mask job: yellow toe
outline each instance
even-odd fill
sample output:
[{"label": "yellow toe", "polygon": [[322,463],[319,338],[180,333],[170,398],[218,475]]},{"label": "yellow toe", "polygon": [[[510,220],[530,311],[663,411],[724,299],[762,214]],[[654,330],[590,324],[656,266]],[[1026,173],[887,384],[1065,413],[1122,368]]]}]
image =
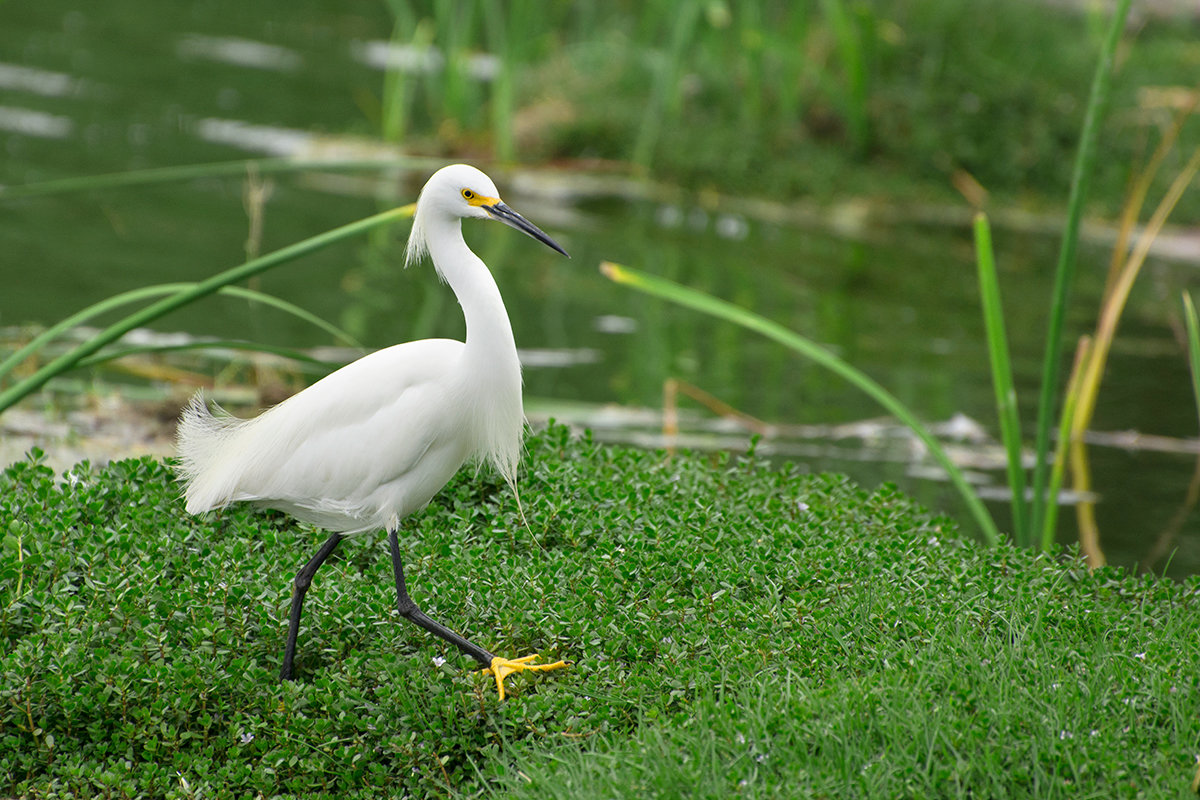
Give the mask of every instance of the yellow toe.
[{"label": "yellow toe", "polygon": [[484,669],[481,673],[495,676],[500,701],[506,698],[504,679],[513,673],[527,671],[545,671],[568,667],[570,662],[560,661],[549,664],[535,664],[529,663],[538,658],[538,653],[514,659],[507,659],[500,657],[493,658],[490,667]]}]

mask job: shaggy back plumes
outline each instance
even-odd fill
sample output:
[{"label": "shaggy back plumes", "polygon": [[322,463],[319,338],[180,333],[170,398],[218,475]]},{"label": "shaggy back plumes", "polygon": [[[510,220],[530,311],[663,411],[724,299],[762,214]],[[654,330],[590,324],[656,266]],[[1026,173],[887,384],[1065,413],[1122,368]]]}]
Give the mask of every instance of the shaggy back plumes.
[{"label": "shaggy back plumes", "polygon": [[[419,196],[413,218],[411,230],[406,247],[405,256],[405,268],[415,265],[428,255],[428,244],[422,211],[421,199]],[[424,189],[421,194],[424,195]]]},{"label": "shaggy back plumes", "polygon": [[246,421],[224,414],[216,417],[209,409],[202,394],[197,392],[184,410],[177,431],[177,450],[180,456],[179,477],[184,484],[188,513],[193,514],[221,507],[231,502],[238,474],[236,470],[222,468],[220,461],[228,459],[232,450],[228,445]]}]

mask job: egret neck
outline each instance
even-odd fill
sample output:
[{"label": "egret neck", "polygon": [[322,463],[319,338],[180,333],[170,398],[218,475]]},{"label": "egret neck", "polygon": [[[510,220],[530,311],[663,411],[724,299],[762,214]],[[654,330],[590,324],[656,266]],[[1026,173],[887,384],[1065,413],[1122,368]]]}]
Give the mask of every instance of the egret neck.
[{"label": "egret neck", "polygon": [[467,246],[462,236],[460,217],[435,215],[425,221],[424,232],[431,259],[442,278],[450,285],[463,311],[466,324],[465,346],[456,370],[468,390],[476,390],[477,416],[471,418],[479,437],[485,442],[483,455],[491,460],[510,484],[514,481],[524,427],[524,417],[521,390],[521,369],[513,332],[500,291],[488,267]]},{"label": "egret neck", "polygon": [[469,360],[483,356],[484,362],[478,366],[493,364],[520,372],[513,332],[501,294],[490,271],[481,259],[472,252],[463,239],[461,231],[461,218],[438,215],[426,221],[426,239],[432,261],[440,275],[449,285],[456,296],[463,311],[466,322],[466,343]]}]

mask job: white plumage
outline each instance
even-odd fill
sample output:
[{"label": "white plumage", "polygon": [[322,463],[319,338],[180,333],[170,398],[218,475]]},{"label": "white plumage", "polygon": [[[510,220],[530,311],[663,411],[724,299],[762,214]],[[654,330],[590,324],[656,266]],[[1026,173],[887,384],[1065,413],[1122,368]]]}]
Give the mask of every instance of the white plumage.
[{"label": "white plumage", "polygon": [[430,178],[419,198],[406,254],[409,265],[428,255],[459,300],[466,322],[466,342],[443,339],[425,340],[392,346],[357,360],[255,418],[242,420],[210,409],[199,393],[184,410],[177,436],[188,513],[197,514],[244,500],[283,511],[335,534],[297,577],[288,647],[281,675],[289,679],[303,595],[314,573],[344,535],[380,528],[389,531],[401,614],[455,644],[493,671],[503,698],[503,676],[513,671],[551,667],[497,658],[424,616],[407,596],[395,533],[404,517],[425,506],[455,473],[470,460],[489,460],[510,484],[514,482],[524,428],[520,366],[512,330],[499,290],[487,266],[466,246],[461,233],[462,218],[493,218],[516,228],[566,254],[552,239],[500,201],[495,185],[485,174],[464,164],[442,168]]},{"label": "white plumage", "polygon": [[243,500],[278,509],[324,529],[349,534],[375,529],[395,530],[401,518],[425,506],[466,461],[488,459],[511,484],[518,463],[524,426],[519,359],[504,303],[490,271],[462,240],[458,211],[488,212],[463,200],[460,187],[469,187],[478,196],[495,199],[499,194],[486,174],[461,164],[438,171],[422,192],[408,250],[409,262],[430,251],[438,271],[456,293],[467,321],[467,343],[443,339],[425,340],[396,345],[361,358],[250,421],[210,412],[200,394],[187,406],[177,432],[189,513],[196,514]]},{"label": "white plumage", "polygon": [[401,518],[425,506],[467,460],[488,458],[510,483],[519,457],[524,420],[515,347],[508,364],[494,363],[491,381],[473,371],[466,345],[453,340],[425,340],[390,347],[357,360],[250,421],[210,413],[200,395],[193,398],[178,427],[188,513],[198,513],[244,500],[288,512],[301,520],[330,531],[350,534],[375,529],[395,530]]}]

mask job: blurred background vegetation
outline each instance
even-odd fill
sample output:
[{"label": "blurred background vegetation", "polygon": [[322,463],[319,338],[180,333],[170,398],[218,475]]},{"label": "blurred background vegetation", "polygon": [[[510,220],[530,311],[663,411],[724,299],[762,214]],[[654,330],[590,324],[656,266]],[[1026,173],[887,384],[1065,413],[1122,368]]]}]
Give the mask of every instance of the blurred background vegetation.
[{"label": "blurred background vegetation", "polygon": [[[694,189],[833,201],[852,193],[893,198],[957,200],[955,175],[968,176],[1002,202],[1061,207],[1085,105],[1087,89],[1111,4],[986,0],[970,3],[911,0],[731,3],[716,1],[687,3],[513,3],[507,20],[470,3],[394,3],[397,53],[432,47],[449,59],[430,79],[412,81],[392,119],[405,120],[395,131],[427,152],[472,153],[523,161],[601,161]],[[1178,15],[1149,16],[1139,8],[1127,49],[1123,47],[1113,123],[1106,127],[1102,146],[1107,156],[1094,184],[1103,209],[1116,213],[1132,166],[1146,152],[1147,140],[1192,99],[1188,67],[1200,68],[1194,37],[1197,11],[1180,2]],[[453,73],[483,66],[472,55],[486,52],[500,56],[490,86]],[[1179,150],[1200,140],[1192,129]]]}]

